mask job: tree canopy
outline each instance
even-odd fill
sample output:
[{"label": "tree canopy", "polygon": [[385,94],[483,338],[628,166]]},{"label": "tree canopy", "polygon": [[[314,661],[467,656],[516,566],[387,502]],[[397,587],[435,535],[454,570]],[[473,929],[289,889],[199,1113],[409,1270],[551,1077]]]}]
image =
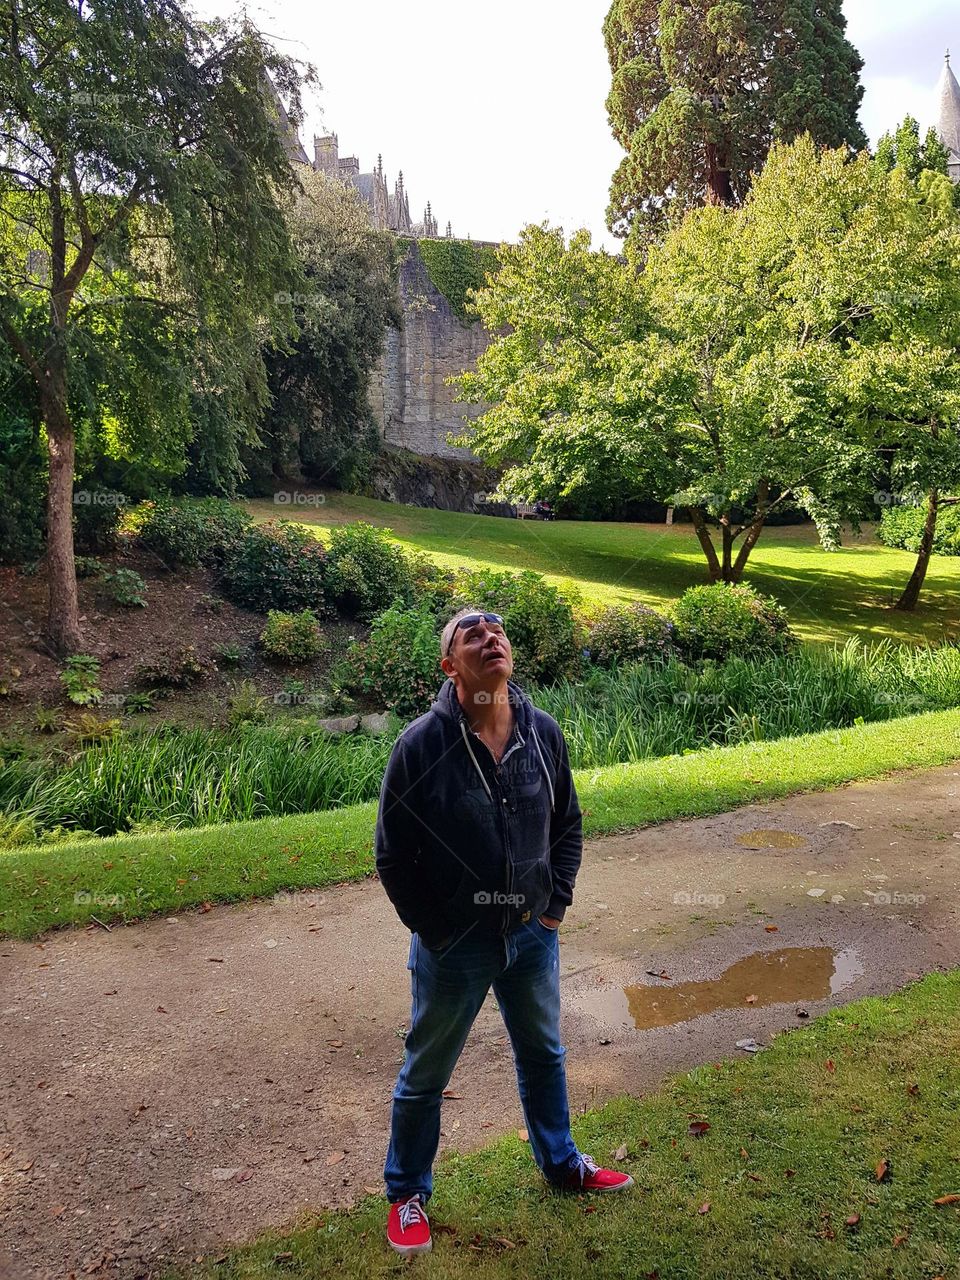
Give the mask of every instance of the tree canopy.
[{"label": "tree canopy", "polygon": [[816,521],[825,547],[836,545],[842,519],[855,519],[875,481],[880,445],[901,440],[900,469],[929,453],[928,419],[942,423],[934,452],[944,467],[957,450],[960,255],[948,179],[931,176],[924,192],[898,169],[887,173],[864,153],[851,162],[845,148],[822,153],[806,135],[791,146],[777,144],[741,208],[717,206],[694,210],[639,262],[592,251],[586,231],[565,242],[562,232],[545,226],[526,228],[518,245],[501,249],[502,269],[474,303],[495,338],[473,372],[459,378],[463,398],[492,405],[460,439],[487,461],[507,466],[502,487],[507,496],[580,494],[601,483],[688,509],[713,579],[738,580],[770,512],[789,504],[804,507]]},{"label": "tree canopy", "polygon": [[60,651],[80,647],[71,515],[78,413],[109,440],[117,456],[151,453],[168,466],[198,422],[206,448],[224,473],[237,466],[239,441],[252,434],[268,393],[261,349],[268,337],[280,343],[296,331],[291,309],[278,299],[297,288],[300,274],[278,196],[297,183],[280,133],[270,77],[298,120],[300,74],[248,21],[199,23],[175,0],[5,0],[0,21],[0,333],[37,392],[49,454],[47,569],[50,588],[49,633]]},{"label": "tree canopy", "polygon": [[614,234],[642,239],[659,232],[689,208],[704,203],[735,204],[744,200],[753,173],[761,169],[773,141],[791,141],[806,132],[824,146],[863,149],[867,142],[857,117],[863,91],[859,78],[863,60],[846,38],[841,0],[765,0],[761,3],[721,0],[614,0],[603,27],[613,81],[606,105],[613,134],[627,154],[613,177],[607,221]]}]

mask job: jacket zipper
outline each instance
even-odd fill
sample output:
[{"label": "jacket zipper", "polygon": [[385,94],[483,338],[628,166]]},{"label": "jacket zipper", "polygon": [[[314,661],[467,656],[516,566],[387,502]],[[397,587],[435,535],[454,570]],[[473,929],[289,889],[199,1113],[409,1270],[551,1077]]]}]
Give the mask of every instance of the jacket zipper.
[{"label": "jacket zipper", "polygon": [[[507,862],[507,895],[508,899],[512,896],[514,887],[514,866],[509,837],[509,831],[506,816],[503,811],[506,806],[506,797],[503,793],[499,765],[495,765],[495,781],[500,802],[504,846]],[[508,932],[509,916],[511,904],[509,900],[504,904],[503,925],[501,932],[504,936]]]}]

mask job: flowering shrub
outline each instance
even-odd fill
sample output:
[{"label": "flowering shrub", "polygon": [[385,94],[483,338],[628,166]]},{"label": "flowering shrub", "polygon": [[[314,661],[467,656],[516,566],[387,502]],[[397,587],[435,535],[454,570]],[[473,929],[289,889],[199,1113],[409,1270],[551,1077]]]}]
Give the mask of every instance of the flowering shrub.
[{"label": "flowering shrub", "polygon": [[763,596],[746,584],[719,583],[690,588],[681,597],[674,608],[675,633],[682,653],[688,660],[764,657],[788,652],[797,645],[797,638],[790,628],[785,610],[773,598]]},{"label": "flowering shrub", "polygon": [[589,659],[596,665],[605,666],[621,663],[667,659],[675,651],[674,626],[669,620],[641,603],[637,603],[624,607],[610,607],[593,620],[589,627],[587,643]]}]

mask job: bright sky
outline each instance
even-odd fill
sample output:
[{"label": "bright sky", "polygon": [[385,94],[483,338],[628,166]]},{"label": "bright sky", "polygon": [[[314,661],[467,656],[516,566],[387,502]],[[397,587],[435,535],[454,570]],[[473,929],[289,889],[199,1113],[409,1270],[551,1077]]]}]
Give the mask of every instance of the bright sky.
[{"label": "bright sky", "polygon": [[[361,172],[371,171],[380,152],[390,184],[402,167],[415,222],[430,198],[442,232],[449,218],[456,235],[492,240],[515,239],[522,225],[546,219],[569,230],[586,225],[597,243],[618,246],[604,226],[609,180],[622,154],[610,133],[604,105],[610,76],[601,31],[609,0],[580,0],[562,8],[553,0],[485,0],[484,5],[416,0],[366,0],[315,4],[300,0],[248,0],[247,13],[286,52],[316,67],[322,89],[310,97],[303,141],[311,157],[313,133],[337,132],[342,155],[358,155]],[[946,47],[954,47],[960,69],[960,14],[953,0],[844,0],[849,36],[865,58],[862,122],[872,142],[910,111],[924,127],[937,121],[936,87]],[[234,12],[235,0],[196,0],[201,17]]]}]

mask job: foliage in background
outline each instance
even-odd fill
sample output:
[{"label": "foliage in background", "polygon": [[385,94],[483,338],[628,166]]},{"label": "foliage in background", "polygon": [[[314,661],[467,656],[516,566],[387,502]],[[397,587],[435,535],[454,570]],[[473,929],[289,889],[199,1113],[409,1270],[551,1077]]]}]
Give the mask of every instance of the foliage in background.
[{"label": "foliage in background", "polygon": [[724,660],[729,657],[760,658],[789,652],[799,643],[790,628],[785,610],[775,599],[763,596],[746,584],[717,583],[688,589],[673,608],[676,642],[683,655],[693,662],[705,659]]},{"label": "foliage in background", "polygon": [[352,672],[349,678],[350,687],[373,697],[381,705],[405,719],[419,715],[428,710],[444,678],[440,666],[438,622],[429,601],[421,601],[410,607],[398,602],[377,615],[373,622],[369,638],[353,646],[347,660]]},{"label": "foliage in background", "polygon": [[403,323],[397,289],[397,245],[394,236],[371,227],[366,207],[357,193],[325,175],[309,171],[300,175],[304,189],[291,197],[284,207],[292,241],[302,265],[303,279],[296,292],[284,295],[299,332],[291,347],[266,351],[266,366],[271,403],[259,426],[259,442],[241,451],[249,477],[244,487],[250,493],[273,492],[279,478],[304,474],[310,481],[350,489],[361,485],[380,443],[369,400],[370,375],[381,353],[386,327]]},{"label": "foliage in background", "polygon": [[641,242],[679,220],[686,209],[704,203],[732,205],[744,201],[753,173],[761,171],[773,141],[791,141],[807,131],[817,144],[859,150],[868,145],[857,115],[863,92],[859,79],[864,61],[845,36],[846,23],[839,0],[813,5],[777,0],[765,5],[730,4],[727,0],[712,0],[693,6],[678,0],[614,0],[603,25],[613,84],[606,103],[613,134],[627,154],[613,177],[607,219],[613,233]]},{"label": "foliage in background", "polygon": [[325,651],[325,641],[315,614],[308,608],[296,614],[273,610],[269,611],[266,625],[260,637],[260,644],[266,656],[275,661],[296,664],[312,661]]},{"label": "foliage in background", "polygon": [[581,628],[574,615],[573,606],[579,601],[563,594],[540,575],[529,571],[517,573],[479,569],[462,571],[457,575],[450,607],[451,615],[464,606],[498,612],[504,618],[504,629],[512,646],[516,680],[521,682],[546,683],[575,676],[581,660]]},{"label": "foliage in background", "polygon": [[59,679],[65,690],[69,701],[75,705],[84,706],[96,704],[102,696],[102,691],[99,686],[100,672],[100,661],[92,655],[74,654],[67,659]]},{"label": "foliage in background", "polygon": [[231,502],[215,498],[162,498],[155,501],[145,502],[130,512],[125,521],[140,545],[156,554],[166,568],[172,569],[222,565],[228,553],[240,540],[252,523],[251,518],[242,508]]},{"label": "foliage in background", "polygon": [[146,597],[147,587],[141,575],[130,569],[123,568],[101,575],[99,588],[115,602],[125,607],[146,607],[147,603]]},{"label": "foliage in background", "polygon": [[824,547],[836,547],[842,520],[855,520],[880,468],[879,449],[892,451],[891,478],[898,487],[938,472],[943,484],[960,482],[960,227],[948,178],[930,172],[916,185],[899,169],[887,173],[866,154],[850,162],[842,151],[819,153],[808,136],[789,147],[776,146],[741,209],[714,207],[692,211],[648,256],[645,268],[591,251],[588,232],[575,233],[567,246],[561,230],[528,226],[518,245],[501,248],[502,269],[477,300],[485,326],[497,335],[471,371],[457,378],[464,399],[491,406],[457,439],[491,464],[507,467],[499,488],[508,498],[539,494],[576,498],[602,488],[668,502],[688,510],[712,580],[739,581],[771,512],[799,505],[815,520]]},{"label": "foliage in background", "polygon": [[228,549],[222,577],[224,593],[235,603],[258,612],[271,609],[286,610],[314,609],[318,614],[324,613],[326,553],[321,542],[303,527],[282,520],[248,527],[240,540]]},{"label": "foliage in background", "polygon": [[[917,554],[919,550],[927,513],[925,506],[903,504],[890,506],[884,510],[876,532],[879,540],[887,546],[901,548]],[[934,554],[960,556],[960,505],[942,506],[938,513],[932,548]]]},{"label": "foliage in background", "polygon": [[361,520],[331,529],[327,551],[326,590],[341,612],[368,621],[396,599],[407,605],[412,603],[415,590],[414,568],[409,555],[391,539],[392,530],[377,528]]},{"label": "foliage in background", "polygon": [[586,642],[590,662],[599,666],[608,666],[639,662],[664,660],[676,651],[674,627],[670,621],[652,609],[640,603],[621,607],[609,607],[590,622]]},{"label": "foliage in background", "polygon": [[486,284],[488,275],[496,273],[500,266],[497,251],[493,246],[454,239],[425,239],[414,242],[431,281],[439,292],[444,296],[459,319],[465,323],[476,320],[476,314],[471,306],[470,291],[480,290]]}]

